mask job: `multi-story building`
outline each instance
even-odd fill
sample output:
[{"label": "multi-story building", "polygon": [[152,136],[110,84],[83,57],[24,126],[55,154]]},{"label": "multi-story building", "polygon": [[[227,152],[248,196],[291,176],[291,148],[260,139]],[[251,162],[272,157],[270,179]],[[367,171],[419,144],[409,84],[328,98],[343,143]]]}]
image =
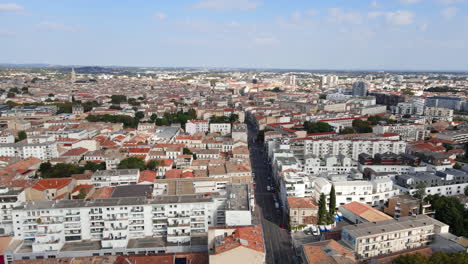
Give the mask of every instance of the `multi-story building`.
[{"label": "multi-story building", "polygon": [[210,126],[210,133],[219,133],[222,135],[226,135],[231,133],[231,124],[229,123],[211,123]]},{"label": "multi-story building", "polygon": [[352,95],[355,96],[367,96],[367,84],[365,82],[361,81],[353,83],[352,91]]},{"label": "multi-story building", "polygon": [[406,194],[401,195],[395,196],[389,199],[387,203],[384,208],[384,212],[396,218],[415,215],[420,214],[420,209],[422,209],[422,214],[430,214],[434,213],[430,210],[431,206],[432,205],[426,202],[422,202],[418,199]]},{"label": "multi-story building", "polygon": [[30,144],[22,142],[16,142],[18,143],[0,144],[0,156],[17,157],[23,159],[30,157],[35,157],[46,161],[50,160],[59,156],[57,148],[57,144],[54,142],[47,142],[34,144]]},{"label": "multi-story building", "polygon": [[463,98],[455,97],[437,96],[433,96],[435,97],[430,97],[426,98],[426,106],[429,107],[435,107],[453,109],[451,110],[459,111],[463,109],[463,104],[464,106],[465,101]]},{"label": "multi-story building", "polygon": [[434,240],[434,235],[449,232],[449,226],[426,215],[416,215],[389,220],[376,222],[369,222],[353,225],[349,225],[342,228],[342,241],[353,250],[358,259],[367,259],[378,256],[388,254],[413,248],[417,248],[425,246]]},{"label": "multi-story building", "polygon": [[428,128],[424,125],[420,124],[393,124],[391,125],[378,125],[373,127],[373,132],[378,135],[381,135],[387,133],[397,133],[402,140],[409,141],[414,141],[423,140],[428,137],[430,132]]},{"label": "multi-story building", "polygon": [[426,195],[432,195],[438,194],[441,195],[453,195],[462,194],[468,185],[468,173],[460,170],[450,169],[446,169],[445,171],[427,172],[420,172],[396,176],[396,186],[401,192],[413,195],[421,188],[424,188]]},{"label": "multi-story building", "polygon": [[197,133],[207,133],[209,130],[209,121],[207,120],[188,120],[185,126],[185,130],[187,134],[193,135]]},{"label": "multi-story building", "polygon": [[342,174],[349,173],[353,168],[357,168],[357,161],[353,160],[349,157],[341,155],[335,156],[329,156],[323,159],[317,157],[313,155],[307,154],[304,159],[305,160],[304,165],[304,171],[313,174],[318,174],[323,172],[332,173]]},{"label": "multi-story building", "polygon": [[317,224],[317,220],[318,206],[310,197],[290,197],[287,199],[289,211],[290,222],[292,226],[309,225]]},{"label": "multi-story building", "polygon": [[13,209],[14,240],[4,254],[8,261],[23,259],[30,259],[87,256],[133,254],[154,254],[158,252],[207,251],[206,239],[209,227],[231,225],[251,225],[245,214],[250,214],[253,208],[250,194],[246,196],[243,187],[228,186],[226,195],[205,195],[159,196],[154,198],[134,197],[87,200],[71,200],[23,203]]},{"label": "multi-story building", "polygon": [[25,192],[20,190],[15,190],[4,187],[0,187],[0,236],[9,236],[13,235],[13,222],[12,209],[21,203],[25,201]]},{"label": "multi-story building", "polygon": [[107,170],[97,171],[93,174],[91,179],[94,186],[99,187],[108,186],[129,185],[133,184],[137,184],[138,180],[140,176],[140,171],[137,169],[114,169],[112,170]]},{"label": "multi-story building", "polygon": [[437,138],[444,140],[452,141],[457,144],[463,144],[468,142],[468,129],[462,129],[458,130],[447,130],[437,134]]},{"label": "multi-story building", "polygon": [[453,109],[444,108],[440,107],[426,107],[424,110],[424,115],[432,118],[441,119],[451,121],[453,116]]},{"label": "multi-story building", "polygon": [[15,138],[12,134],[8,132],[2,131],[0,134],[0,144],[4,144],[13,143],[15,142]]},{"label": "multi-story building", "polygon": [[340,154],[351,158],[357,161],[359,153],[367,153],[373,156],[378,153],[382,153],[391,152],[396,154],[405,152],[406,144],[404,141],[376,139],[371,140],[351,139],[308,139],[304,141],[304,155],[312,154],[322,158],[328,155],[332,155],[336,156]]}]

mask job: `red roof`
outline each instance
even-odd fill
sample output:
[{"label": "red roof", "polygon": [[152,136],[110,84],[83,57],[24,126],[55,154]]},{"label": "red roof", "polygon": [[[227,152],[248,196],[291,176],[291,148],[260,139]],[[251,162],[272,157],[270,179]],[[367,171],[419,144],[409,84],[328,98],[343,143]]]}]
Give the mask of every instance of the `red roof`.
[{"label": "red roof", "polygon": [[154,182],[156,178],[156,172],[151,170],[145,170],[141,172],[140,171],[140,176],[138,180],[138,183],[145,182]]},{"label": "red roof", "polygon": [[265,251],[263,240],[262,230],[260,225],[255,225],[253,226],[248,226],[235,228],[235,231],[230,235],[223,238],[223,243],[219,245],[215,246],[214,254],[220,254],[242,246],[249,249],[260,252],[264,253]]},{"label": "red roof", "polygon": [[287,197],[289,208],[304,208],[317,209],[318,207],[318,206],[311,198],[303,197]]},{"label": "red roof", "polygon": [[151,149],[149,148],[133,148],[129,150],[129,153],[149,153]]},{"label": "red roof", "polygon": [[185,171],[187,172],[183,172],[181,176],[181,178],[193,178],[194,176],[193,172],[191,171]]},{"label": "red roof", "polygon": [[182,173],[182,170],[178,169],[172,169],[167,171],[166,170],[165,177],[167,179],[171,179],[180,178]]},{"label": "red roof", "polygon": [[80,148],[77,148],[71,149],[66,152],[61,155],[63,156],[80,156],[89,151],[87,150],[89,149],[78,147]]},{"label": "red roof", "polygon": [[33,185],[32,188],[41,191],[43,191],[47,189],[60,189],[70,184],[72,180],[71,178],[57,178],[55,179],[42,179],[37,181],[36,184]]}]

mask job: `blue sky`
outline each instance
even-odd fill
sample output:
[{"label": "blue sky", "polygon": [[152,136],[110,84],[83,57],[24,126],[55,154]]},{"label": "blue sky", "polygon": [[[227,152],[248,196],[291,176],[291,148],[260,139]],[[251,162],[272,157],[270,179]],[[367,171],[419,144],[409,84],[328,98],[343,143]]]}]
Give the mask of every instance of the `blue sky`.
[{"label": "blue sky", "polygon": [[0,63],[44,63],[68,65],[176,66],[278,68],[315,69],[377,69],[400,70],[451,70],[468,71],[468,0],[303,0],[112,0],[0,0]]}]

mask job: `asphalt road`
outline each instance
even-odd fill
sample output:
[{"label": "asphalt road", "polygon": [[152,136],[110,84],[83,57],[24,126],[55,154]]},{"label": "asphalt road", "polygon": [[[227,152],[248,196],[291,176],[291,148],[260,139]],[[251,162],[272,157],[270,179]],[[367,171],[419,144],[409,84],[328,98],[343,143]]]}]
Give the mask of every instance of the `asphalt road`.
[{"label": "asphalt road", "polygon": [[263,146],[263,142],[256,142],[257,131],[255,127],[247,120],[249,135],[249,145],[252,167],[255,177],[256,186],[255,191],[255,195],[258,212],[263,229],[264,235],[264,239],[266,246],[266,263],[271,264],[278,264],[295,263],[296,258],[292,246],[291,237],[287,229],[281,229],[280,224],[288,229],[288,224],[287,215],[281,210],[276,209],[274,197],[277,193],[267,192],[267,185],[273,186],[271,179],[271,169],[268,165],[267,160],[267,156]]}]

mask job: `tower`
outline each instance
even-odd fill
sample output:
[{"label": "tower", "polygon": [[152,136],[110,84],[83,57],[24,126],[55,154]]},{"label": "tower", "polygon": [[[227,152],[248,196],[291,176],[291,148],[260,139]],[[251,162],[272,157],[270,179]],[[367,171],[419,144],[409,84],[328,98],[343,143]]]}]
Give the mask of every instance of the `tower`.
[{"label": "tower", "polygon": [[71,81],[72,83],[76,82],[76,74],[74,69],[72,66],[71,77]]}]

